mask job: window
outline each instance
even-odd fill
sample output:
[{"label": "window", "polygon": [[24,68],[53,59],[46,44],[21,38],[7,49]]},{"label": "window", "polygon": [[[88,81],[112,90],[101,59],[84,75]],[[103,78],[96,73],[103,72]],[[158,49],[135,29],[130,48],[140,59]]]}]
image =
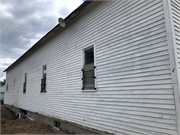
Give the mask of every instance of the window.
[{"label": "window", "polygon": [[90,64],[92,64],[90,63],[94,64],[94,48],[90,48],[90,49],[85,50],[85,65]]},{"label": "window", "polygon": [[44,65],[43,68],[42,76],[41,83],[41,92],[46,92],[46,65]]},{"label": "window", "polygon": [[60,127],[60,122],[56,121],[54,121],[54,127],[55,127],[59,129]]},{"label": "window", "polygon": [[27,79],[27,73],[25,73],[24,78],[23,91],[23,93],[26,93],[26,89]]},{"label": "window", "polygon": [[95,86],[95,69],[96,67],[94,65],[94,47],[90,47],[92,48],[85,49],[83,53],[85,54],[83,54],[84,56],[84,60],[83,64],[84,63],[82,71],[82,77],[83,85],[82,90],[92,90],[96,89]]},{"label": "window", "polygon": [[26,110],[22,110],[23,115],[27,115],[27,111]]},{"label": "window", "polygon": [[15,87],[15,78],[13,82],[13,87]]}]

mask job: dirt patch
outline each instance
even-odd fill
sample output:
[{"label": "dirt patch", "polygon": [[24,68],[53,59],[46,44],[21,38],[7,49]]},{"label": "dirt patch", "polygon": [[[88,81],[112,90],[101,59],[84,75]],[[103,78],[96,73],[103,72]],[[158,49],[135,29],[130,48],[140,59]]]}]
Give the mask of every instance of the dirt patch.
[{"label": "dirt patch", "polygon": [[67,134],[67,132],[62,130],[58,131],[55,130],[53,131],[50,126],[46,125],[47,124],[40,123],[33,121],[32,121],[25,119],[17,119],[14,113],[5,108],[1,106],[1,134]]},{"label": "dirt patch", "polygon": [[15,116],[14,112],[11,111],[2,106],[1,107],[1,118],[7,119],[11,120],[16,119],[16,114]]}]

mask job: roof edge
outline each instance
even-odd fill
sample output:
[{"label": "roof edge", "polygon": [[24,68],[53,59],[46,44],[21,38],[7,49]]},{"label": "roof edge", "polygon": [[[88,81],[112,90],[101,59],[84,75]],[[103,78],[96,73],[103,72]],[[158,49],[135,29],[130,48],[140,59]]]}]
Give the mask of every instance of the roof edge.
[{"label": "roof edge", "polygon": [[[32,52],[42,46],[45,41],[51,37],[57,32],[62,29],[64,28],[62,27],[58,24],[56,26],[47,33],[39,40],[29,49],[14,62],[7,68],[2,72],[5,72],[10,69],[17,64],[26,57],[32,53],[34,53]],[[66,25],[72,21],[73,20],[83,11],[88,7],[94,3],[96,2],[94,1],[86,1],[84,2],[77,8],[67,16],[64,20],[66,24]],[[64,27],[66,28],[68,26]]]}]

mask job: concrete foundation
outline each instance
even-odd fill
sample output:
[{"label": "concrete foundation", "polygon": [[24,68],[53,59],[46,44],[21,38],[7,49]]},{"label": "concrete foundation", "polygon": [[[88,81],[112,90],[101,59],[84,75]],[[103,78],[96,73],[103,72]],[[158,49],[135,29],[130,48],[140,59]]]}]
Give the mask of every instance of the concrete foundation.
[{"label": "concrete foundation", "polygon": [[35,121],[42,123],[44,123],[51,126],[52,127],[54,127],[54,121],[60,122],[60,129],[61,129],[73,134],[111,134],[106,132],[105,132],[90,128],[74,123],[67,121],[51,117],[40,115],[42,114],[35,113],[27,110],[23,110],[23,109],[12,106],[6,105],[4,105],[5,107],[10,109],[16,113],[16,114],[21,113],[21,118],[23,118],[23,112],[26,111],[27,111],[27,115],[25,116],[27,116],[34,120]]}]

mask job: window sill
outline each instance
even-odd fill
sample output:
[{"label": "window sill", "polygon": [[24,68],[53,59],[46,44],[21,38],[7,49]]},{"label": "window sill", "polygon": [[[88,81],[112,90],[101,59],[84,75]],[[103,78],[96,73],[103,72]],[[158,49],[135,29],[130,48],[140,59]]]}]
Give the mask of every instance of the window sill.
[{"label": "window sill", "polygon": [[60,128],[56,127],[53,127],[55,130],[60,131]]},{"label": "window sill", "polygon": [[80,90],[83,92],[97,92],[97,90]]},{"label": "window sill", "polygon": [[46,93],[48,91],[41,91],[41,93]]}]

